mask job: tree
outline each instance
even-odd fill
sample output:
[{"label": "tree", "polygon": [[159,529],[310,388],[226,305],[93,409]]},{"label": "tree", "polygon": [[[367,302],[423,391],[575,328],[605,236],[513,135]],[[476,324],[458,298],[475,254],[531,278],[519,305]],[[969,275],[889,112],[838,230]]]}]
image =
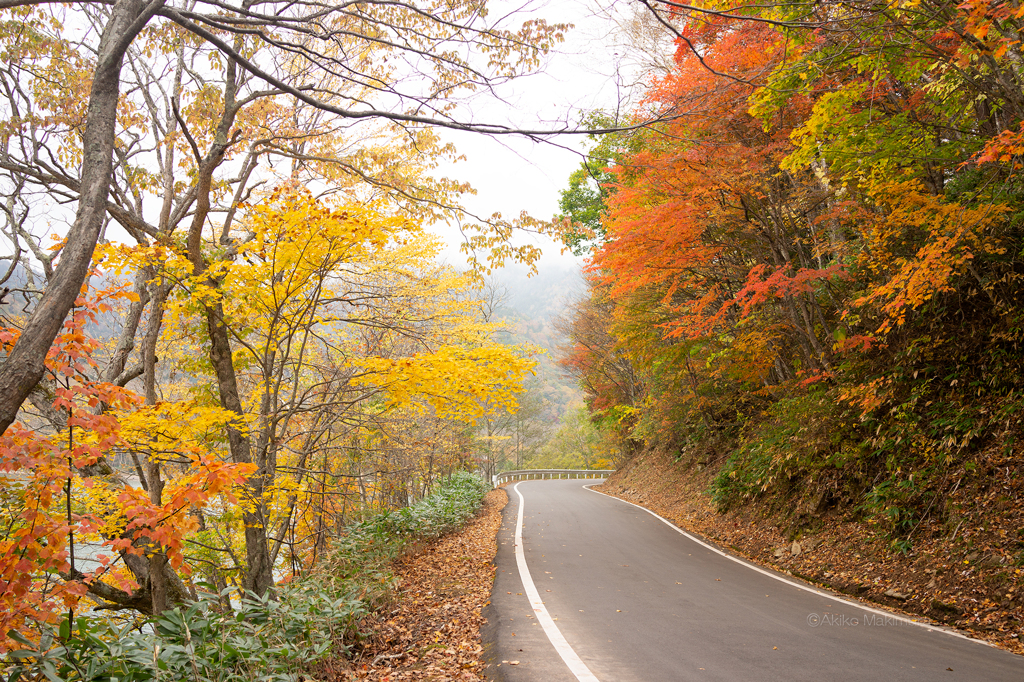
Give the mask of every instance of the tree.
[{"label": "tree", "polygon": [[[108,605],[152,612],[153,566],[162,573],[183,566],[183,536],[191,529],[189,511],[201,507],[212,496],[224,493],[231,499],[230,489],[253,471],[249,467],[226,464],[209,457],[209,444],[191,442],[183,433],[175,437],[174,455],[182,474],[158,501],[130,486],[95,485],[94,468],[112,452],[140,441],[156,451],[167,441],[156,427],[160,420],[137,394],[91,376],[96,366],[92,356],[99,345],[84,329],[120,293],[100,291],[95,298],[80,297],[77,310],[46,362],[56,378],[55,407],[67,414],[66,431],[47,434],[44,429],[15,426],[0,438],[0,463],[13,480],[4,486],[4,531],[0,541],[0,597],[5,605],[3,616],[5,639],[10,630],[26,632],[31,621],[51,622],[62,605],[71,608],[87,590]],[[108,556],[98,555],[99,567],[86,573],[74,565],[73,544],[89,537],[100,538],[121,557],[129,570],[147,585],[145,590],[133,591],[100,579],[112,565]],[[223,425],[216,414],[187,414],[186,423],[193,429]],[[145,557],[158,548],[163,561],[149,564]],[[181,584],[180,578],[171,585],[177,591]],[[10,334],[4,333],[4,343],[11,343]],[[109,411],[95,410],[102,403]]]},{"label": "tree", "polygon": [[[193,191],[177,196],[167,182],[163,214],[176,202],[180,217],[194,203],[191,241],[195,247],[206,224],[213,173],[239,140],[235,117],[256,97],[286,97],[349,121],[390,120],[406,126],[437,125],[499,134],[513,132],[502,127],[460,123],[453,118],[455,92],[491,86],[537,65],[539,57],[564,28],[532,19],[515,32],[488,25],[478,4],[422,10],[407,5],[387,6],[355,2],[324,9],[319,3],[294,3],[283,14],[278,6],[247,2],[237,6],[190,4],[178,7],[162,1],[121,0],[111,7],[83,2],[70,9],[49,10],[29,2],[9,2],[22,29],[11,34],[20,57],[46,63],[56,83],[63,83],[67,63],[44,52],[51,44],[72,53],[68,41],[48,34],[66,23],[95,21],[102,28],[94,59],[71,60],[75,77],[90,83],[85,114],[57,116],[58,128],[70,123],[64,143],[81,154],[80,172],[56,173],[29,150],[39,141],[24,137],[25,160],[6,166],[16,182],[62,183],[73,192],[77,214],[51,281],[33,309],[7,361],[0,368],[0,428],[12,424],[22,403],[44,375],[43,359],[88,272],[93,250],[108,216],[131,223],[124,228],[153,234],[147,223],[133,221],[108,200],[113,165],[123,67],[138,35],[168,34],[182,46],[202,43],[212,47],[211,64],[225,73],[224,108],[206,140],[182,131],[194,153],[198,171]],[[12,106],[12,116],[42,114],[52,105],[76,104],[51,101],[24,88],[13,72],[6,93],[31,105],[27,109]],[[479,64],[442,47],[450,43],[470,45],[489,55]],[[168,116],[168,125],[156,130],[175,138],[178,131]],[[376,55],[379,59],[349,59],[350,54]],[[243,83],[254,85],[247,98],[239,89]],[[201,71],[188,71],[201,80]]]},{"label": "tree", "polygon": [[[331,190],[363,202],[392,202],[413,218],[456,215],[461,184],[425,177],[423,160],[449,152],[423,124],[490,130],[485,126],[463,126],[452,118],[451,96],[461,90],[493,85],[535,67],[549,40],[557,40],[561,29],[532,20],[515,32],[486,25],[475,7],[438,8],[436,13],[356,2],[325,10],[312,2],[292,6],[288,13],[261,14],[262,5],[249,3],[236,7],[121,2],[111,7],[83,2],[70,9],[20,8],[3,38],[12,58],[4,73],[4,100],[16,133],[6,138],[0,166],[21,195],[8,211],[8,231],[19,255],[23,244],[41,257],[48,281],[18,329],[0,377],[7,390],[0,420],[9,425],[28,392],[58,431],[68,416],[52,406],[41,360],[86,276],[97,239],[112,219],[141,245],[134,262],[136,292],[117,345],[101,374],[121,387],[142,374],[147,404],[156,407],[157,344],[169,294],[186,276],[159,267],[177,244],[185,244],[194,289],[210,293],[196,298],[205,307],[207,351],[216,376],[220,408],[235,417],[222,419],[235,465],[259,465],[247,488],[252,499],[261,500],[264,483],[273,479],[272,454],[242,426],[244,388],[232,359],[232,329],[225,322],[225,276],[251,236],[239,231],[238,220],[263,183],[277,184],[282,173],[292,182],[330,183]],[[246,507],[245,586],[261,594],[272,584],[272,558],[261,503]],[[77,206],[76,222],[61,247],[57,267],[25,227],[57,200]],[[163,609],[164,551],[148,551],[150,568],[126,557],[140,583],[153,591],[154,611]],[[164,505],[161,464],[152,460],[153,448],[137,447],[137,467],[152,505]],[[481,64],[443,51],[439,46],[454,40],[496,51]],[[94,29],[101,37],[98,46],[62,30],[66,23]],[[117,476],[102,457],[88,473]],[[362,145],[352,152],[348,133],[362,134]],[[142,334],[142,349],[136,364],[128,364]],[[361,121],[394,121],[347,130]],[[402,54],[409,58],[405,67],[395,66]],[[38,193],[44,201],[23,200]],[[273,360],[263,368],[273,376]]]},{"label": "tree", "polygon": [[602,242],[593,252],[589,268],[591,305],[577,310],[569,335],[573,344],[562,360],[584,378],[591,408],[620,428],[624,437],[651,442],[698,427],[734,423],[750,402],[759,404],[772,387],[828,375],[832,367],[832,330],[838,325],[838,311],[830,306],[842,278],[843,234],[820,227],[827,193],[813,172],[780,172],[793,124],[804,110],[796,99],[769,122],[751,116],[749,101],[784,53],[773,48],[779,32],[769,24],[695,13],[680,33],[673,72],[653,80],[644,106],[663,113],[664,122],[637,135],[617,151],[608,182]]},{"label": "tree", "polygon": [[589,412],[585,405],[575,404],[566,412],[558,428],[528,461],[530,467],[538,468],[585,469],[611,469],[618,458],[619,450],[612,434],[603,430],[591,421]]},{"label": "tree", "polygon": [[[696,462],[721,466],[713,486],[720,505],[774,494],[788,503],[797,489],[868,511],[903,550],[950,488],[984,453],[1012,451],[1018,425],[989,416],[1014,414],[1024,374],[1018,361],[1020,340],[1021,168],[1020,10],[1013,6],[966,2],[741,5],[733,7],[653,1],[642,3],[676,40],[672,72],[654,77],[638,116],[658,111],[660,120],[614,161],[598,229],[602,243],[591,253],[591,300],[575,312],[565,362],[582,378],[594,416],[623,415],[629,436],[667,452],[694,453]],[[636,395],[627,395],[613,379],[624,365],[636,376]],[[569,195],[576,205],[597,205],[594,191]],[[565,242],[579,244],[571,229]]]},{"label": "tree", "polygon": [[512,462],[517,469],[523,468],[524,464],[537,450],[549,434],[551,426],[543,420],[547,406],[539,391],[540,387],[537,377],[532,377],[524,387],[524,392],[519,395],[517,408],[509,428],[510,434],[510,448],[512,455]]},{"label": "tree", "polygon": [[[86,588],[103,608],[128,608],[156,614],[170,602],[189,599],[189,572],[197,568],[213,583],[253,590],[286,557],[295,571],[324,556],[325,522],[343,517],[353,480],[362,491],[373,485],[370,505],[401,503],[462,462],[467,449],[459,434],[486,413],[509,409],[533,363],[516,350],[490,342],[494,327],[479,318],[479,303],[464,294],[472,279],[432,264],[439,246],[404,216],[384,216],[359,205],[333,207],[302,192],[285,189],[246,209],[239,221],[250,237],[231,258],[217,261],[217,287],[209,286],[209,272],[194,272],[186,243],[152,252],[121,245],[103,247],[106,267],[156,267],[159,276],[178,283],[168,298],[161,354],[194,380],[179,388],[165,383],[163,399],[153,402],[90,377],[98,345],[76,330],[65,363],[72,388],[59,392],[59,408],[71,409],[75,394],[106,410],[82,417],[80,397],[72,424],[89,447],[68,453],[59,446],[65,434],[17,428],[0,442],[3,465],[41,480],[39,490],[24,488],[0,568],[7,581],[0,593],[6,600],[32,594],[31,609],[12,608],[9,626],[22,629],[25,617],[42,620],[55,618],[54,595],[77,596]],[[214,303],[233,346],[228,362],[237,383],[238,410],[226,405],[203,379],[221,372],[198,350],[211,345],[208,310]],[[131,574],[65,569],[70,552],[60,540],[70,534],[104,543],[120,554]],[[89,476],[87,469],[116,449],[131,458],[143,486]],[[63,520],[52,489],[68,479],[79,492],[75,504],[87,512],[77,520]],[[55,566],[69,586],[54,593],[43,588]],[[232,430],[247,442],[244,460],[229,439]],[[50,547],[24,558],[14,547]],[[419,489],[397,488],[398,473]]]},{"label": "tree", "polygon": [[[550,427],[542,422],[544,405],[538,390],[537,376],[530,376],[523,386],[523,390],[516,398],[515,403],[506,406],[479,420],[475,436],[478,459],[485,477],[490,478],[504,470],[523,468],[523,464],[540,445],[548,434]],[[532,356],[536,349],[530,348]]]},{"label": "tree", "polygon": [[[643,136],[636,130],[590,136],[595,143],[578,169],[570,175],[567,188],[560,193],[559,208],[563,213],[554,217],[553,228],[558,236],[574,255],[580,256],[599,247],[608,239],[604,222],[609,197],[615,190],[613,168],[622,162],[623,156],[631,150],[635,151]],[[613,118],[605,112],[593,112],[583,119],[586,126],[594,128],[614,126]]]},{"label": "tree", "polygon": [[[636,371],[625,350],[618,342],[613,332],[613,315],[617,304],[607,295],[607,288],[600,283],[591,280],[586,296],[577,302],[556,325],[566,341],[566,345],[559,349],[559,364],[572,376],[576,378],[584,392],[588,407],[594,419],[616,433],[623,444],[629,443],[637,412],[644,394],[643,379]],[[629,447],[624,445],[623,450],[628,451]]]}]

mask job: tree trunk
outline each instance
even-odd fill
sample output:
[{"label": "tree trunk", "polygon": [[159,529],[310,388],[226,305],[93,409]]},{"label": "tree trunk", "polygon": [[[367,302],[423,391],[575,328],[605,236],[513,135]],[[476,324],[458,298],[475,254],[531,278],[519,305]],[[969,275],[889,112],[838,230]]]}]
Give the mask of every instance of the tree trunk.
[{"label": "tree trunk", "polygon": [[[232,359],[228,330],[223,320],[223,309],[220,303],[203,305],[210,343],[209,357],[216,376],[221,407],[239,416],[237,424],[227,428],[232,463],[253,463],[251,441],[244,429],[244,412]],[[262,596],[274,583],[271,566],[263,497],[266,476],[265,463],[257,463],[258,469],[246,482],[246,492],[248,499],[243,516],[247,568],[242,587]],[[189,256],[196,274],[206,271],[206,264],[200,251],[201,229],[209,210],[209,175],[200,178],[196,213],[189,239]],[[220,283],[211,278],[208,284],[217,289]]]},{"label": "tree trunk", "polygon": [[0,368],[0,433],[15,420],[21,405],[44,374],[46,356],[88,274],[94,249],[104,220],[111,175],[121,68],[125,51],[140,30],[164,4],[164,0],[121,0],[112,7],[110,18],[101,37],[86,116],[81,173],[81,190],[77,213],[53,276],[9,356]]},{"label": "tree trunk", "polygon": [[[167,555],[161,546],[149,547],[149,585],[152,604],[152,614],[158,615],[167,609],[168,595],[167,579],[165,572],[167,565]],[[146,476],[150,501],[155,505],[162,505],[162,492],[164,484],[161,478],[159,461],[152,459],[146,464]]]},{"label": "tree trunk", "polygon": [[[244,412],[233,362],[228,329],[224,322],[222,305],[218,302],[203,304],[210,344],[209,355],[217,380],[220,402],[222,407],[238,416],[237,424],[227,427],[229,447],[232,463],[253,463],[252,442],[244,428]],[[196,183],[196,204],[187,239],[187,253],[196,277],[208,271],[208,265],[202,252],[202,232],[211,209],[212,176],[231,144],[228,135],[237,111],[235,99],[235,65],[233,61],[228,64],[224,95],[225,109],[217,128],[214,143],[204,159],[199,164]],[[268,474],[266,461],[259,461],[256,472],[246,482],[248,504],[244,505],[243,517],[247,570],[243,578],[243,588],[261,596],[274,585],[269,549],[266,507],[263,497]],[[216,278],[208,277],[206,284],[214,289],[219,289],[221,284]]]},{"label": "tree trunk", "polygon": [[[155,382],[156,362],[156,347],[162,322],[166,300],[170,287],[162,279],[153,285],[152,304],[147,330],[143,343],[143,358],[145,397],[145,404],[151,406],[156,405],[157,399]],[[169,568],[166,553],[161,547],[152,549],[149,555],[150,569],[150,586],[153,614],[158,615],[167,609],[168,601],[168,584],[166,572]],[[162,492],[164,485],[161,477],[160,462],[152,458],[145,464],[147,490],[151,501],[154,505],[162,505]],[[148,266],[139,270],[147,280],[154,278],[156,273],[152,267]]]}]

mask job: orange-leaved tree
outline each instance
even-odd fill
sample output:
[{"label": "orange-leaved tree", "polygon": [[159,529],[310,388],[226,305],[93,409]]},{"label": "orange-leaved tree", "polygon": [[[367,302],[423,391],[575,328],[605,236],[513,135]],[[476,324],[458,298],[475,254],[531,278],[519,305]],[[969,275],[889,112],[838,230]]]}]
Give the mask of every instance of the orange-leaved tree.
[{"label": "orange-leaved tree", "polygon": [[783,59],[781,32],[768,24],[751,24],[729,18],[693,15],[682,31],[673,72],[654,81],[644,106],[665,112],[672,120],[645,134],[638,150],[622,155],[615,166],[604,224],[607,241],[593,255],[589,274],[606,300],[614,301],[612,332],[619,350],[644,378],[649,398],[642,403],[649,422],[637,435],[652,434],[696,405],[694,414],[713,419],[737,410],[738,395],[773,385],[824,376],[832,369],[832,335],[838,316],[829,294],[843,276],[844,240],[826,219],[828,193],[813,172],[784,172],[779,164],[791,150],[789,135],[807,106],[795,99],[767,125],[749,113],[749,99]]},{"label": "orange-leaved tree", "polygon": [[[48,356],[46,365],[55,385],[52,408],[66,415],[65,430],[54,430],[38,418],[13,426],[0,440],[0,468],[4,476],[4,533],[0,543],[0,596],[4,607],[0,621],[7,647],[11,632],[31,635],[33,623],[51,623],[86,594],[103,603],[132,603],[140,611],[151,612],[149,600],[132,593],[149,570],[148,557],[159,553],[175,568],[183,565],[185,538],[192,527],[192,513],[215,495],[228,493],[252,468],[223,464],[195,441],[173,449],[183,474],[171,487],[159,505],[122,477],[111,477],[108,461],[114,453],[133,449],[141,427],[147,447],[161,436],[141,397],[131,391],[95,378],[96,355],[100,342],[90,337],[87,327],[96,323],[96,316],[110,309],[111,300],[126,296],[122,288],[78,298],[75,311]],[[6,344],[17,331],[7,327],[3,333]],[[118,565],[118,555],[131,570],[126,574]]]}]

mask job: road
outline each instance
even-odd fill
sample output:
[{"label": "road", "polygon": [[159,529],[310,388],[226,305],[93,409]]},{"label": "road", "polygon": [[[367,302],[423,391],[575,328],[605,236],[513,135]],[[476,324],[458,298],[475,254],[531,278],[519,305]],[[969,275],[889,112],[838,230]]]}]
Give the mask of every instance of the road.
[{"label": "road", "polygon": [[[781,680],[786,682],[836,680],[1024,682],[1024,658],[942,629],[922,626],[808,586],[789,577],[743,562],[685,535],[656,516],[634,505],[583,488],[596,481],[525,481],[505,489],[510,494],[498,540],[497,576],[483,636],[491,679],[512,682],[621,682]],[[517,563],[515,536],[522,506],[522,555]]]}]

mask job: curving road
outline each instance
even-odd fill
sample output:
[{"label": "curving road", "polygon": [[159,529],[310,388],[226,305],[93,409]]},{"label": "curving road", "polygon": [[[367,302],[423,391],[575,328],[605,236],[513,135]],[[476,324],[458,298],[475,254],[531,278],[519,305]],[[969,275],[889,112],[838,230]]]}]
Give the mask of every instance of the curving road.
[{"label": "curving road", "polygon": [[[484,634],[490,679],[512,682],[655,682],[676,680],[725,681],[935,681],[1024,682],[1024,658],[942,629],[922,626],[809,587],[790,578],[738,560],[685,534],[644,509],[584,488],[596,481],[526,481],[507,488],[509,499],[499,536],[496,579]],[[515,553],[517,527],[522,537],[520,554]]]}]

